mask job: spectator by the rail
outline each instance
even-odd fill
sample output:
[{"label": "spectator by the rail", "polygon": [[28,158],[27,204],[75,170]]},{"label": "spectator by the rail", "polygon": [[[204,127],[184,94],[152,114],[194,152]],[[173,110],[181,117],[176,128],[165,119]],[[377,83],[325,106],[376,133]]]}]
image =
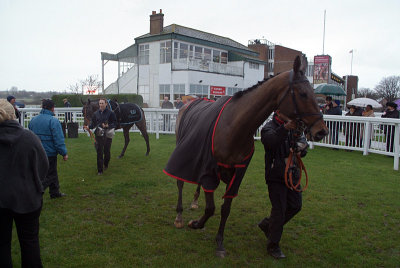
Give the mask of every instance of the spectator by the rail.
[{"label": "spectator by the rail", "polygon": [[[346,146],[355,147],[361,147],[362,145],[361,125],[360,123],[352,122],[346,122],[345,132],[346,140]],[[362,116],[362,109],[353,105],[349,107],[349,112],[344,116]],[[350,151],[352,150],[347,150]]]},{"label": "spectator by the rail", "polygon": [[42,267],[42,263],[40,255],[39,234],[39,221],[42,205],[43,188],[42,183],[47,173],[48,167],[48,162],[46,154],[40,141],[37,136],[30,131],[23,128],[15,119],[15,111],[11,104],[5,99],[0,99],[0,106],[0,207],[0,267],[12,267],[11,247],[13,224],[15,221],[15,226],[18,234],[18,238],[21,250],[21,267]]},{"label": "spectator by the rail", "polygon": [[[65,115],[65,122],[67,123],[71,121],[72,123],[72,113],[68,112],[66,112]],[[71,105],[67,98],[65,98],[64,100],[63,98],[64,107],[69,108],[71,107]]]},{"label": "spectator by the rail", "polygon": [[[386,150],[389,152],[393,152],[394,144],[395,130],[395,126],[386,125],[382,127],[386,136]],[[382,115],[381,117],[384,118],[394,118],[398,119],[399,117],[399,112],[397,109],[397,104],[393,102],[389,102],[387,103],[386,104],[386,109]]]},{"label": "spectator by the rail", "polygon": [[40,139],[48,157],[49,165],[49,169],[45,180],[43,183],[44,191],[48,186],[51,199],[67,196],[65,194],[60,192],[60,188],[57,169],[57,155],[60,154],[63,158],[64,162],[68,160],[68,156],[61,125],[59,120],[54,115],[54,110],[55,106],[53,101],[49,99],[44,99],[42,102],[42,109],[39,115],[33,117],[29,124],[29,129],[33,131]]},{"label": "spectator by the rail", "polygon": [[20,124],[21,122],[21,114],[19,110],[17,108],[15,102],[16,102],[16,98],[14,96],[10,95],[7,97],[7,101],[11,103],[14,109],[15,115],[17,119],[19,122]]},{"label": "spectator by the rail", "polygon": [[184,107],[184,104],[181,99],[181,98],[178,97],[176,101],[176,109],[180,109],[183,105]]},{"label": "spectator by the rail", "polygon": [[[171,121],[171,115],[169,114],[163,114],[163,130],[166,131],[170,131],[171,129],[170,123]],[[161,106],[162,109],[172,109],[174,108],[172,102],[169,101],[169,97],[167,96],[165,96]]]},{"label": "spectator by the rail", "polygon": [[[326,98],[326,104],[323,109],[324,114],[331,115],[342,115],[342,111],[340,108],[340,101],[338,100],[332,101],[332,97],[328,96]],[[326,122],[328,126],[330,134],[329,139],[331,144],[336,145],[338,144],[339,133],[340,129],[340,122],[336,121],[330,121]],[[336,148],[332,148],[336,150],[338,149]]]}]

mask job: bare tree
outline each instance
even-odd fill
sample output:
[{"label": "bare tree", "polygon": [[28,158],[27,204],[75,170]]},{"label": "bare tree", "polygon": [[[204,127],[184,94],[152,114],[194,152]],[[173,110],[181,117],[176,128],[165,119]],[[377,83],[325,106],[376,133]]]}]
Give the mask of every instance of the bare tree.
[{"label": "bare tree", "polygon": [[379,97],[384,98],[388,101],[393,101],[400,97],[400,76],[390,76],[388,77],[382,78],[382,79],[379,83],[375,88],[375,90],[377,93]]},{"label": "bare tree", "polygon": [[96,75],[90,75],[85,79],[80,81],[82,86],[82,88],[87,88],[89,92],[91,91],[95,91],[101,88],[101,81],[98,80],[98,76]]},{"label": "bare tree", "polygon": [[376,91],[372,90],[369,88],[360,88],[358,91],[358,97],[363,97],[370,98],[376,100],[379,98],[378,93]]},{"label": "bare tree", "polygon": [[69,90],[74,94],[78,94],[82,93],[82,88],[80,84],[78,83],[76,83],[72,85],[69,85]]}]

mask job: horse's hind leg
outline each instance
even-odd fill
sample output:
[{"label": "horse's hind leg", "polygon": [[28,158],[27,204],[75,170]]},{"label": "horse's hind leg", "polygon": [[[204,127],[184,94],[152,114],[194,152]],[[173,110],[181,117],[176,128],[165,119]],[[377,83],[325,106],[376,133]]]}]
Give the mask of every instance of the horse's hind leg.
[{"label": "horse's hind leg", "polygon": [[198,200],[200,193],[200,187],[202,186],[198,185],[194,195],[194,198],[191,204],[191,209],[197,209],[198,207]]},{"label": "horse's hind leg", "polygon": [[146,119],[144,118],[139,122],[134,124],[137,126],[141,133],[146,143],[147,150],[146,152],[146,156],[148,155],[150,151],[149,138],[147,131],[146,123]]},{"label": "horse's hind leg", "polygon": [[221,207],[221,217],[219,229],[216,238],[217,247],[216,251],[216,255],[219,257],[223,258],[226,256],[226,252],[223,245],[224,235],[224,230],[226,222],[229,216],[232,202],[232,198],[225,198],[224,201],[223,205]]},{"label": "horse's hind leg", "polygon": [[123,131],[125,143],[121,153],[118,157],[118,158],[122,158],[124,155],[128,145],[130,141],[129,134],[129,129],[130,129],[132,125],[128,125],[128,126],[123,127]]},{"label": "horse's hind leg", "polygon": [[174,224],[176,228],[183,228],[182,211],[183,213],[182,198],[182,193],[184,182],[180,180],[177,180],[178,194],[178,200],[176,209],[177,215]]},{"label": "horse's hind leg", "polygon": [[188,225],[191,228],[195,229],[199,229],[203,228],[205,224],[210,217],[214,215],[215,208],[214,199],[214,193],[212,192],[205,192],[206,206],[204,215],[198,220],[191,220]]}]

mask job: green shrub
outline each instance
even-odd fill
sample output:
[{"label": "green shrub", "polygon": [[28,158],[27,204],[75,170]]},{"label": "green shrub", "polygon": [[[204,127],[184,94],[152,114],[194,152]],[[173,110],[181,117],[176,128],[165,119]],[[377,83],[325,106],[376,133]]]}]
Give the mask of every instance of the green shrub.
[{"label": "green shrub", "polygon": [[94,95],[70,94],[58,94],[52,96],[52,100],[55,102],[55,106],[58,107],[64,107],[63,99],[67,98],[70,103],[72,107],[78,107],[82,106],[82,102],[80,101],[87,101],[87,99],[98,99],[102,97],[106,98],[107,99],[116,100],[120,103],[126,103],[128,102],[138,104],[141,108],[143,105],[143,98],[141,95],[133,94],[112,94],[98,95],[92,96]]}]

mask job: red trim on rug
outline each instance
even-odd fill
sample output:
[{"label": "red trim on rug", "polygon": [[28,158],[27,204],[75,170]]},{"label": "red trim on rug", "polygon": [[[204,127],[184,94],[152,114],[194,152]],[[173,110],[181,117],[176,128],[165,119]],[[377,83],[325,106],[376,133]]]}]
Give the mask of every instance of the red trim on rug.
[{"label": "red trim on rug", "polygon": [[198,183],[191,181],[186,180],[182,178],[175,176],[169,173],[163,169],[163,172],[167,175],[171,177],[185,182],[194,184],[198,184]]},{"label": "red trim on rug", "polygon": [[222,198],[224,199],[225,198],[232,198],[232,199],[238,196],[237,194],[233,196],[225,196],[225,194]]},{"label": "red trim on rug", "polygon": [[236,177],[236,171],[233,176],[227,189],[223,197],[224,198],[225,197],[227,193],[230,189]]},{"label": "red trim on rug", "polygon": [[223,110],[224,110],[225,106],[232,100],[232,96],[223,106],[221,109],[221,111],[220,111],[215,124],[214,127],[212,137],[212,153],[214,156],[214,138],[216,127],[218,123]]},{"label": "red trim on rug", "polygon": [[204,188],[203,189],[203,185],[202,188],[205,193],[206,192],[214,192],[214,190],[208,190]]}]

